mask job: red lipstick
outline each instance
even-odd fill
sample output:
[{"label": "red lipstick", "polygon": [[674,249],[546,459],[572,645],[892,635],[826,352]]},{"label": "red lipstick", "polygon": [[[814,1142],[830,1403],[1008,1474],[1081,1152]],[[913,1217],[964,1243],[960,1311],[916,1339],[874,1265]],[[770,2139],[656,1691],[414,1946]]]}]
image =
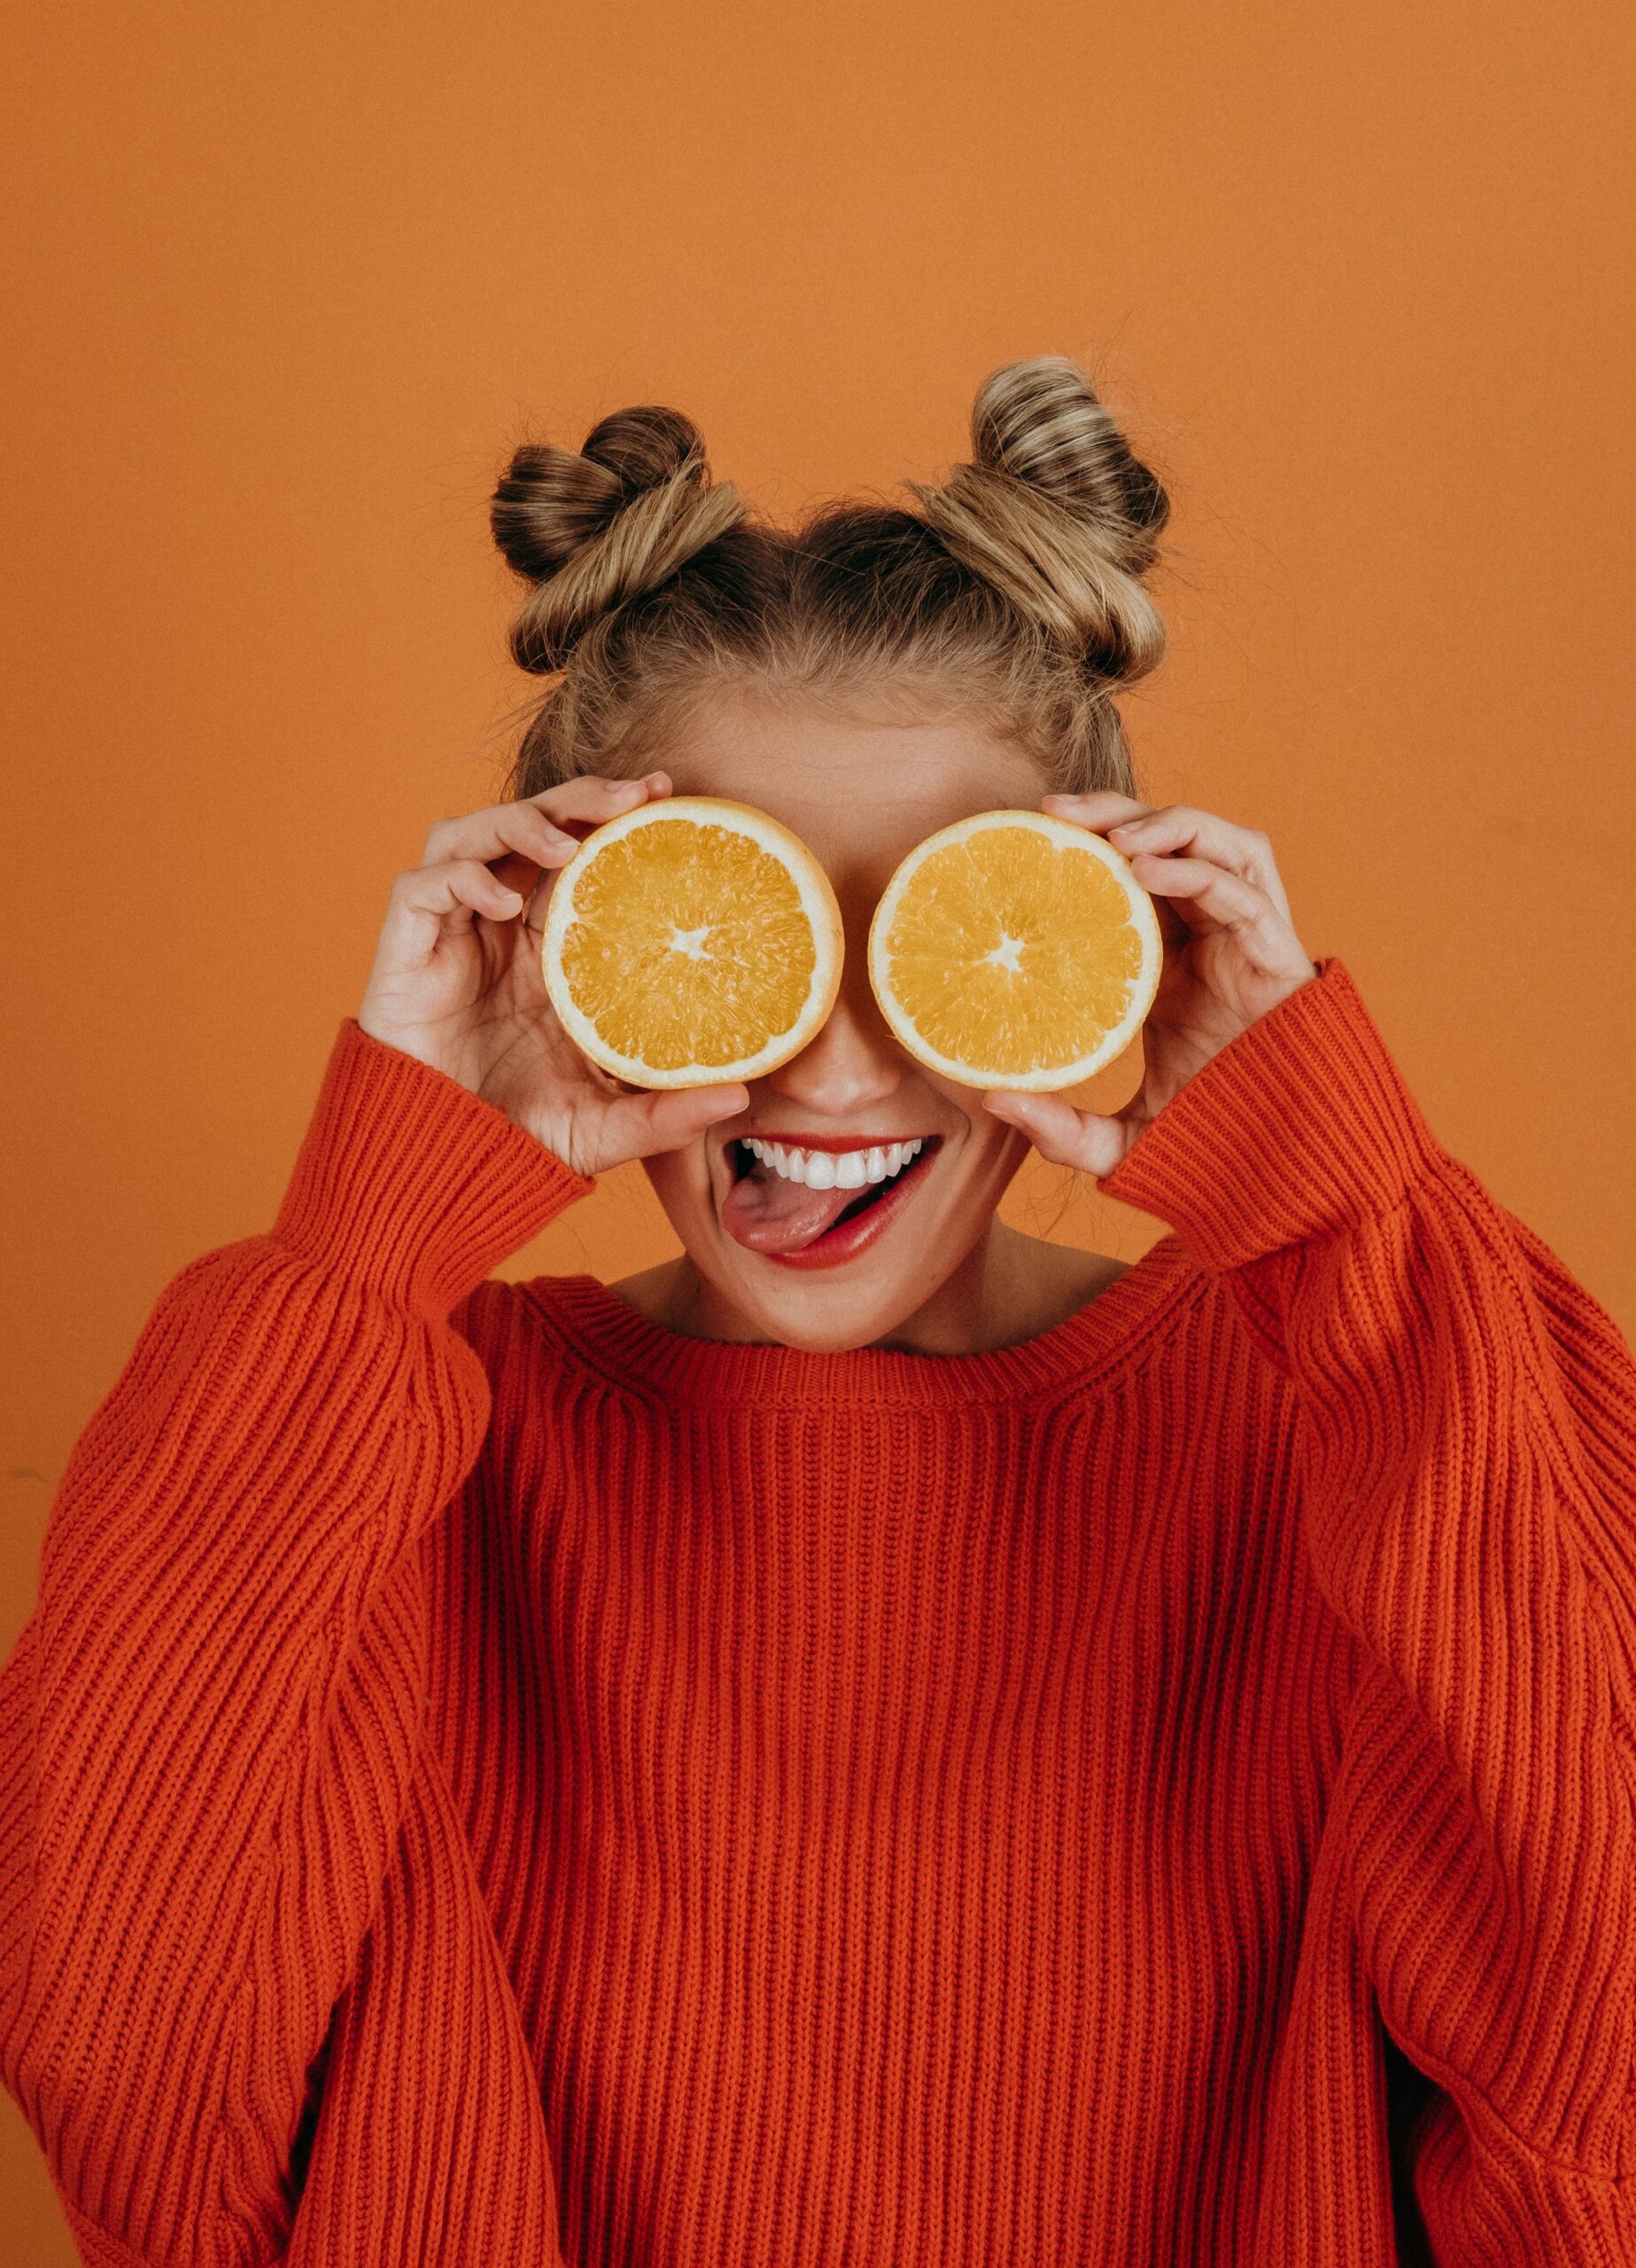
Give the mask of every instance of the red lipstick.
[{"label": "red lipstick", "polygon": [[828,1135],[815,1133],[767,1131],[757,1128],[733,1134],[733,1138],[741,1140],[759,1140],[789,1148],[837,1153],[878,1146],[887,1148],[896,1144],[920,1139],[930,1145],[937,1137],[911,1133],[897,1134]]}]

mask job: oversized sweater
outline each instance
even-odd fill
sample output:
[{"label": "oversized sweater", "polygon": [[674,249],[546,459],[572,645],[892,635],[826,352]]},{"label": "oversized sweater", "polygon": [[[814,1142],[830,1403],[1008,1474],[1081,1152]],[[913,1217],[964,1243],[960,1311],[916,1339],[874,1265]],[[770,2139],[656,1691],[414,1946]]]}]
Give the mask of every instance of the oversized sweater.
[{"label": "oversized sweater", "polygon": [[1433,1135],[1336,958],[1196,1073],[1099,1186],[1169,1231],[1087,1307],[1023,1343],[956,1356],[706,1341],[668,1332],[589,1275],[490,1276],[592,1184],[460,1084],[343,1022],[275,1226],[182,1267],[74,1449],[50,1514],[36,1610],[0,1675],[0,2072],[27,2113],[94,2268],[1536,2268],[1636,2263],[1636,1363],[1609,1314]]}]

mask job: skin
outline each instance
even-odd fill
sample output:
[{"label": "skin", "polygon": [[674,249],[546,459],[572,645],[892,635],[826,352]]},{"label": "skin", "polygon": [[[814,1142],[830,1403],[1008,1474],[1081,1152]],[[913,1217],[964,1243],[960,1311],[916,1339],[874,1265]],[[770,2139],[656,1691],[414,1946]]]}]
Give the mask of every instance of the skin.
[{"label": "skin", "polygon": [[[1033,1145],[1047,1159],[1098,1176],[1108,1174],[1167,1101],[1223,1045],[1317,971],[1296,936],[1268,837],[1192,806],[1154,807],[1125,796],[1047,796],[1032,758],[981,726],[954,718],[911,722],[771,704],[746,694],[720,697],[665,745],[666,769],[633,783],[578,779],[533,799],[438,822],[423,866],[398,877],[359,1022],[366,1031],[434,1065],[498,1106],[585,1175],[639,1156],[684,1251],[609,1288],[653,1321],[686,1335],[831,1351],[868,1346],[938,1355],[996,1348],[1037,1335],[1093,1300],[1124,1270],[1118,1262],[1026,1235],[997,1219],[995,1208]],[[840,994],[825,1026],[796,1056],[749,1084],[651,1091],[629,1087],[586,1062],[556,1024],[539,969],[539,936],[552,877],[589,828],[645,796],[671,793],[725,796],[764,808],[793,829],[826,866],[843,913],[846,952]],[[986,1094],[930,1073],[900,1048],[867,983],[865,942],[873,908],[900,858],[926,836],[958,819],[996,807],[1038,808],[1107,835],[1155,898],[1166,946],[1165,974],[1143,1034],[1144,1081],[1119,1114],[1086,1113],[1058,1095]],[[792,1270],[743,1248],[722,1229],[717,1207],[732,1183],[731,1139],[785,1130],[895,1138],[937,1133],[942,1145],[905,1216],[849,1263],[826,1270]]]}]

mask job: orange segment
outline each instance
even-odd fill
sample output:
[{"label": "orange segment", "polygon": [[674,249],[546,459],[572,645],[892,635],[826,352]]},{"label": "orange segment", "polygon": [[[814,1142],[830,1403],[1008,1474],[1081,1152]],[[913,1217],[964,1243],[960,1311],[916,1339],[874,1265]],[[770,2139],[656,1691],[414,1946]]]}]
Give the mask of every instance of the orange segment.
[{"label": "orange segment", "polygon": [[1152,1005],[1162,966],[1162,942],[1153,904],[1121,854],[1099,835],[1039,812],[1001,809],[958,822],[917,844],[896,870],[874,913],[868,944],[871,981],[883,1013],[903,1045],[927,1067],[973,1087],[1040,1090],[1071,1085],[1092,1075],[1127,1046]]},{"label": "orange segment", "polygon": [[547,991],[564,1027],[586,1054],[616,1076],[648,1087],[682,1086],[755,1077],[788,1059],[818,1029],[834,1003],[842,959],[842,919],[825,869],[798,837],[765,812],[728,799],[671,795],[636,806],[589,835],[551,885],[541,957]]}]

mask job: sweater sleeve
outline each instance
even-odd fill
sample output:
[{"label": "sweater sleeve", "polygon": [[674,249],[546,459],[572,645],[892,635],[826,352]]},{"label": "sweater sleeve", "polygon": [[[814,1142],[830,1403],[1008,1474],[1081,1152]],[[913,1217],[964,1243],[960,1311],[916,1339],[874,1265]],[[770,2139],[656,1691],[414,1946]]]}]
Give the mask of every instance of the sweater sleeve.
[{"label": "sweater sleeve", "polygon": [[424,1716],[425,1628],[417,1542],[477,1461],[490,1414],[487,1375],[460,1325],[465,1302],[491,1269],[592,1185],[493,1106],[368,1034],[344,1020],[275,1226],[191,1262],[162,1291],[120,1375],[74,1445],[52,1503],[41,1557],[38,1605],[0,1673],[0,2066],[74,2216],[121,2259],[167,2268],[273,2258],[290,2232],[289,2166],[308,2077],[384,1881]]},{"label": "sweater sleeve", "polygon": [[1320,1590],[1356,1641],[1358,1665],[1329,1833],[1340,1836],[1350,1917],[1385,2030],[1441,2095],[1416,2138],[1416,2178],[1438,2262],[1607,2262],[1632,2256],[1609,2236],[1636,2147],[1636,1362],[1611,1317],[1543,1243],[1436,1140],[1341,961],[1335,959],[1204,1066],[1146,1128],[1101,1189],[1164,1220],[1231,1295],[1255,1342],[1290,1381],[1303,1536]]}]

